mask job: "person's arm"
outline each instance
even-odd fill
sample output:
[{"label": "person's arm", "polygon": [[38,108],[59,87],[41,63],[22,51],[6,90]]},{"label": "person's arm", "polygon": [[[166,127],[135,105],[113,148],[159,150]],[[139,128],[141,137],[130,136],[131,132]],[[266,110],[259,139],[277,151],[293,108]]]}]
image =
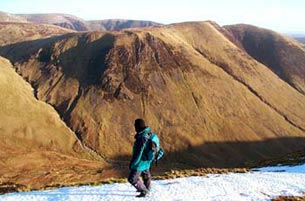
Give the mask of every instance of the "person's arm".
[{"label": "person's arm", "polygon": [[133,152],[133,154],[129,167],[131,169],[137,165],[139,163],[143,153],[145,146],[146,139],[143,137],[140,138],[136,140]]}]

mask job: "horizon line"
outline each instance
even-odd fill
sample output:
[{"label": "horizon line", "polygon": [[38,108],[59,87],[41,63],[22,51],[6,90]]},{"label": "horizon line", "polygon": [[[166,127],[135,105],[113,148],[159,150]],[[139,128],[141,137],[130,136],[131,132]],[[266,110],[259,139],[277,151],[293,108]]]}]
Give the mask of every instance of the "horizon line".
[{"label": "horizon line", "polygon": [[275,30],[272,28],[254,24],[242,22],[240,22],[225,24],[217,22],[217,20],[208,19],[198,20],[175,21],[168,23],[161,22],[153,20],[148,19],[130,18],[101,18],[87,19],[74,14],[59,12],[49,12],[35,13],[31,12],[23,13],[13,13],[0,10],[0,12],[13,15],[46,15],[50,14],[57,15],[68,15],[73,16],[77,18],[79,18],[87,22],[92,21],[96,21],[115,20],[121,20],[128,21],[126,20],[137,21],[146,21],[160,24],[161,25],[168,25],[181,23],[194,22],[199,22],[212,21],[220,25],[221,26],[236,25],[240,24],[249,25],[255,26],[259,28],[268,29],[279,33],[284,34],[295,37],[305,37],[305,31],[279,31]]}]

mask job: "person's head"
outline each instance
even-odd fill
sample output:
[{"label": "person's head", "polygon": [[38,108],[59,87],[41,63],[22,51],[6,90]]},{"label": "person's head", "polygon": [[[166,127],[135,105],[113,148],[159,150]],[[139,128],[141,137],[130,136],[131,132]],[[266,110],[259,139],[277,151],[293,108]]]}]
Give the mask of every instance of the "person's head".
[{"label": "person's head", "polygon": [[140,119],[136,119],[134,123],[135,128],[136,132],[139,132],[145,129],[146,128],[145,121],[144,120],[139,118]]}]

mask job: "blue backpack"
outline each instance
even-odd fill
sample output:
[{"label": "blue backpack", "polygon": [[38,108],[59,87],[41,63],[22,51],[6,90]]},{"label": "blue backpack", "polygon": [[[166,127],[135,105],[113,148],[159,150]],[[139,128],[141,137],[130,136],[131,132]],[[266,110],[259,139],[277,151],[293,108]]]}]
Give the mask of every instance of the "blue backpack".
[{"label": "blue backpack", "polygon": [[163,156],[164,155],[164,151],[160,146],[160,141],[158,135],[154,133],[150,133],[150,136],[149,134],[147,143],[148,149],[148,151],[147,156],[148,160],[156,162],[156,167],[157,165],[157,163]]}]

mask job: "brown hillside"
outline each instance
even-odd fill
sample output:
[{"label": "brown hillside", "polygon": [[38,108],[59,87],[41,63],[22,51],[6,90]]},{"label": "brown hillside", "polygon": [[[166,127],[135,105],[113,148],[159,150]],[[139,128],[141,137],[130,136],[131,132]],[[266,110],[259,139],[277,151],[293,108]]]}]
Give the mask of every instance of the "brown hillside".
[{"label": "brown hillside", "polygon": [[304,146],[305,136],[305,97],[281,79],[265,66],[255,60],[228,39],[226,30],[211,22],[200,22],[196,23],[185,23],[156,28],[139,29],[117,32],[98,32],[71,34],[48,39],[11,45],[0,48],[0,54],[10,59],[19,73],[34,86],[37,98],[54,106],[71,129],[76,132],[83,143],[110,159],[126,159],[130,156],[133,139],[133,120],[138,117],[144,117],[155,132],[159,133],[167,155],[163,165],[170,167],[205,167],[209,166],[226,167],[239,166],[248,161],[265,159],[300,149]]},{"label": "brown hillside", "polygon": [[280,77],[300,92],[305,94],[305,48],[300,44],[292,39],[269,30],[264,29],[249,25],[232,25],[230,26],[225,26],[226,29],[230,31],[243,47],[247,52],[251,56],[268,67]]},{"label": "brown hillside", "polygon": [[31,188],[37,188],[55,183],[68,184],[72,182],[81,182],[92,181],[92,178],[101,179],[103,175],[94,175],[92,172],[100,171],[107,166],[104,162],[91,161],[99,159],[95,154],[87,150],[78,140],[73,132],[60,120],[59,116],[53,108],[44,102],[35,99],[31,86],[15,73],[10,63],[6,60],[0,57],[0,136],[0,187],[7,182],[21,184]]},{"label": "brown hillside", "polygon": [[46,38],[52,36],[64,34],[69,33],[74,31],[56,26],[51,25],[26,23],[18,23],[0,22],[0,46],[26,41],[39,39],[42,38]]}]

